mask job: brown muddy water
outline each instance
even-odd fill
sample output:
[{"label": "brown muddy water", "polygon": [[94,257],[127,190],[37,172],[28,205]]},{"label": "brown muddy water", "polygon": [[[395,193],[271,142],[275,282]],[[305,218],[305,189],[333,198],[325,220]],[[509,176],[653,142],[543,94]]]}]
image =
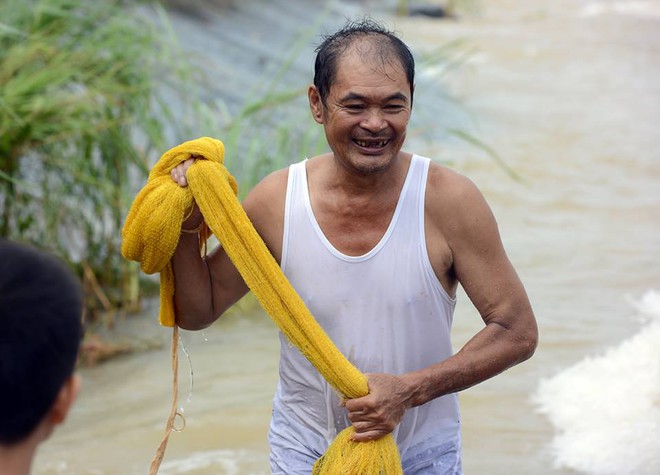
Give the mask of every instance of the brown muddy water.
[{"label": "brown muddy water", "polygon": [[[493,0],[457,21],[383,17],[422,57],[450,41],[460,40],[465,62],[446,76],[445,69],[420,61],[409,149],[439,159],[471,177],[483,191],[496,214],[507,251],[526,285],[538,317],[541,334],[540,348],[530,361],[461,394],[465,473],[472,475],[548,474],[660,474],[660,247],[660,1],[534,1]],[[160,474],[267,474],[268,449],[266,436],[277,373],[278,342],[274,325],[259,312],[248,316],[232,315],[203,332],[182,335],[195,374],[191,397],[187,361],[182,353],[180,400],[187,422],[184,432],[173,434]],[[70,419],[40,450],[34,474],[122,475],[145,474],[161,435],[170,404],[170,377],[168,348],[127,356],[82,372],[84,387]],[[460,294],[453,337],[456,350],[481,326],[466,296]],[[522,179],[513,181],[486,153],[445,130],[455,125],[486,142]],[[144,325],[157,325],[154,314]],[[168,329],[155,329],[166,340]]]}]

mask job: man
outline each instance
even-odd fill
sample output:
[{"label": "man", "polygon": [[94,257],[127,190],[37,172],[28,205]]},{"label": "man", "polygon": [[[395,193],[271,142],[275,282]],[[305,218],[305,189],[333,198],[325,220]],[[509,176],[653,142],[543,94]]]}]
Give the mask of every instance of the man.
[{"label": "man", "polygon": [[78,391],[80,379],[73,374],[82,335],[82,296],[80,286],[69,270],[52,256],[28,246],[0,240],[0,405],[2,412],[0,419],[0,474],[5,475],[29,475],[33,458],[40,443],[49,437],[56,426],[64,421]]},{"label": "man", "polygon": [[[314,83],[307,92],[313,119],[323,126],[331,152],[272,173],[253,189],[243,204],[248,215],[294,287],[337,346],[368,378],[370,395],[342,402],[298,351],[282,339],[279,385],[275,396],[270,434],[272,472],[286,475],[308,473],[338,431],[352,423],[356,441],[368,441],[394,432],[406,474],[461,474],[459,413],[456,392],[474,385],[532,356],[537,343],[537,326],[527,295],[503,248],[494,217],[478,189],[465,177],[425,158],[402,151],[412,107],[414,86],[414,60],[404,42],[372,21],[351,23],[324,41],[317,50]],[[221,247],[206,259],[200,259],[196,229],[203,219],[196,208],[183,225],[181,238],[173,259],[177,323],[184,329],[204,329],[248,291],[247,287]],[[486,324],[456,355],[451,351],[450,334],[457,284],[461,284]],[[191,158],[172,171],[173,180],[186,187],[185,171],[195,161]]]}]

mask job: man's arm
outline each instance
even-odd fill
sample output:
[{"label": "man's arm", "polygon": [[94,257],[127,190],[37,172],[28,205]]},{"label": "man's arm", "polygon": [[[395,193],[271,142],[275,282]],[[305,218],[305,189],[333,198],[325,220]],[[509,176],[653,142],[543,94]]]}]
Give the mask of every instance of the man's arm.
[{"label": "man's arm", "polygon": [[[179,242],[172,259],[175,284],[174,296],[176,312],[176,323],[182,328],[192,330],[202,329],[210,325],[249,290],[240,274],[229,258],[222,246],[217,246],[205,259],[200,255],[198,235],[182,232]],[[285,194],[288,170],[280,170],[269,175],[250,192],[242,204],[249,218],[275,258],[279,262],[281,251]],[[188,160],[174,170],[171,177],[182,186],[187,186],[184,173],[195,160]],[[204,219],[196,205],[191,215],[182,225],[182,229],[195,229]]]},{"label": "man's arm", "polygon": [[[482,195],[470,181],[459,175],[432,167],[427,188],[427,218],[431,220],[428,230],[445,240],[451,252],[451,269],[446,269],[444,274],[453,273],[461,284],[483,319],[485,326],[453,356],[433,366],[399,376],[380,374],[368,375],[370,390],[369,396],[345,402],[349,417],[356,430],[355,441],[376,439],[392,431],[400,421],[406,409],[423,404],[435,398],[471,387],[531,357],[537,345],[537,326],[526,292],[503,248],[496,222]],[[439,263],[431,262],[437,270]]]},{"label": "man's arm", "polygon": [[[176,311],[176,324],[182,328],[189,330],[199,330],[209,326],[232,305],[248,292],[247,286],[223,249],[219,246],[205,258],[200,256],[198,235],[182,233],[177,247],[172,259],[175,284],[174,298]],[[184,224],[183,230],[189,228]]]}]

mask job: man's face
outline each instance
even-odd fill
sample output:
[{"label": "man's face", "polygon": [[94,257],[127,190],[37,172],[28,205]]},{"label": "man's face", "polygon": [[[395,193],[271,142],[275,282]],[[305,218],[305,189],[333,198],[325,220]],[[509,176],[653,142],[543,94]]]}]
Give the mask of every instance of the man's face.
[{"label": "man's face", "polygon": [[324,126],[327,140],[338,162],[353,172],[364,174],[376,173],[387,169],[398,155],[405,139],[407,126],[411,113],[411,89],[404,70],[399,61],[384,62],[365,60],[365,55],[356,51],[355,46],[351,46],[338,60],[335,82],[331,86],[325,105],[322,104],[315,89],[310,89],[310,102],[315,120]]}]

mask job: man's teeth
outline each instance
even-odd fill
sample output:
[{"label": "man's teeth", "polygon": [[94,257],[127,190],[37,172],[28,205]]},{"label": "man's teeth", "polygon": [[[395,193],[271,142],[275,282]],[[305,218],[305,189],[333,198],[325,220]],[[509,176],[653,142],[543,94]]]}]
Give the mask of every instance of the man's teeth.
[{"label": "man's teeth", "polygon": [[385,146],[388,142],[390,140],[384,140],[375,142],[371,141],[355,140],[356,144],[362,147],[373,148],[381,148]]}]

